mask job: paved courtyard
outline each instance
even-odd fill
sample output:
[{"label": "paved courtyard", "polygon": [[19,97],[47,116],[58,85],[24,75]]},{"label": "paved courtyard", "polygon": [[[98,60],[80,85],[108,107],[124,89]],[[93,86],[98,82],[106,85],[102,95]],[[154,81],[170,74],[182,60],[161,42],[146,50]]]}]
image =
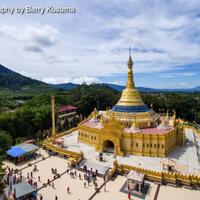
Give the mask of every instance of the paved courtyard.
[{"label": "paved courtyard", "polygon": [[[47,183],[47,179],[53,180],[53,176],[51,169],[56,168],[58,173],[62,176],[54,181],[54,188],[52,187],[52,183],[46,187],[41,188],[38,192],[38,198],[41,194],[44,200],[54,200],[56,195],[58,196],[58,200],[63,200],[67,199],[72,200],[86,200],[93,195],[95,191],[94,186],[91,182],[90,185],[86,184],[86,188],[84,187],[83,172],[77,171],[77,176],[80,172],[82,179],[81,177],[81,181],[78,176],[76,178],[72,178],[66,171],[68,169],[67,160],[56,156],[52,156],[40,161],[36,164],[39,171],[33,172],[33,181],[37,181],[39,189],[43,184],[43,183]],[[104,186],[103,186],[98,194],[94,196],[93,200],[112,200],[110,199],[119,200],[128,199],[128,195],[120,191],[120,190],[126,181],[126,176],[119,175],[115,179],[110,181]],[[182,199],[184,200],[188,199],[195,200],[199,199],[200,191],[196,191],[183,188],[176,188],[168,186],[161,186],[158,198],[159,200],[172,199]],[[145,200],[153,200],[157,187],[157,185],[153,183],[149,183],[150,185],[149,189],[145,198]],[[34,166],[33,160],[33,165],[27,168],[27,163],[21,165],[20,167],[22,170],[22,174],[26,181],[27,173],[32,171]],[[98,186],[101,186],[103,183],[103,179],[98,176],[97,181]],[[47,156],[48,155],[44,150],[40,150],[43,156]],[[132,195],[132,199],[136,200],[140,198],[133,196]],[[70,188],[70,193],[67,193],[67,189],[68,185]],[[10,167],[13,166],[11,163],[7,163]],[[38,176],[40,176],[40,183],[38,180]],[[75,168],[71,170],[75,173]]]},{"label": "paved courtyard", "polygon": [[[83,179],[84,173],[72,168],[72,172],[77,171],[77,176],[73,178],[67,172],[68,167],[67,160],[57,156],[49,156],[45,150],[40,149],[39,152],[42,155],[35,159],[17,166],[7,161],[4,162],[4,166],[8,166],[15,169],[21,169],[24,180],[28,182],[27,174],[33,171],[35,161],[39,171],[33,172],[33,181],[37,181],[39,190],[38,193],[38,198],[41,194],[45,200],[54,200],[56,195],[58,196],[58,200],[63,200],[67,199],[72,200],[87,200],[94,194],[95,190],[93,183],[84,185],[85,180]],[[197,154],[197,148],[194,142],[198,143],[200,141],[198,137],[195,137],[191,129],[186,129],[186,145],[183,147],[179,147],[169,155],[169,158],[176,160],[181,170],[186,173],[199,173],[199,166]],[[104,153],[105,162],[100,162],[98,159],[98,152],[96,152],[94,148],[82,143],[77,143],[78,132],[76,131],[71,134],[64,137],[65,141],[64,144],[67,149],[78,152],[82,150],[88,163],[92,166],[100,166],[100,168],[107,167],[111,167],[115,158],[112,153]],[[121,191],[126,181],[126,176],[119,175],[113,180],[109,181],[106,185],[101,188],[100,192],[95,195],[93,199],[96,200],[102,200],[100,199],[108,200],[112,199],[117,200],[128,199],[128,194]],[[199,199],[200,191],[198,191],[182,188],[176,188],[168,186],[161,186],[159,191],[158,198],[160,200],[175,199],[181,199],[186,200],[188,199],[195,200]],[[146,157],[129,155],[125,157],[117,157],[118,163],[125,163],[151,169],[161,171],[161,166],[160,164],[162,159],[153,157]],[[153,199],[155,195],[158,186],[153,183],[149,183],[149,189],[145,198],[147,200]],[[52,173],[52,168],[56,168],[58,172],[61,176],[53,181],[54,187],[52,185],[47,185],[46,187],[42,187],[44,183],[47,183],[47,180],[53,180],[54,176]],[[103,178],[97,177],[97,183],[99,187],[103,184]],[[137,200],[138,198],[132,195],[132,199]],[[67,187],[70,187],[70,193],[67,192]],[[27,165],[32,162],[32,167]],[[81,175],[81,179],[79,179],[79,174]],[[38,176],[40,177],[40,181],[38,180]]]},{"label": "paved courtyard", "polygon": [[[181,172],[186,174],[189,173],[199,175],[200,173],[200,166],[198,162],[197,150],[196,150],[193,132],[192,129],[185,129],[186,142],[185,146],[181,146],[176,148],[176,149],[167,157],[176,161],[177,169]],[[113,162],[115,158],[113,154],[109,153],[104,153],[105,162],[99,162],[98,159],[98,152],[95,151],[95,148],[85,144],[81,143],[78,142],[78,131],[74,131],[74,132],[66,136],[64,136],[64,142],[66,149],[68,149],[74,151],[79,152],[82,150],[87,161],[88,160],[97,163],[100,165],[103,165],[112,167]],[[121,157],[117,156],[116,160],[117,159],[119,163],[125,163],[131,165],[137,166],[153,170],[160,171],[162,170],[162,162],[163,158],[154,157],[150,157],[131,155],[126,155],[125,157]]]},{"label": "paved courtyard", "polygon": [[176,188],[168,186],[161,186],[160,189],[158,196],[158,200],[171,200],[175,199],[180,200],[199,200],[200,198],[200,191],[187,189],[185,188]]},{"label": "paved courtyard", "polygon": [[[57,156],[51,156],[43,160],[37,161],[39,160],[33,160],[38,163],[36,163],[38,171],[34,172],[33,171],[35,163],[32,161],[33,165],[28,167],[26,163],[20,165],[16,167],[10,162],[4,162],[6,163],[5,167],[8,166],[15,169],[19,167],[22,171],[23,180],[28,181],[27,176],[29,172],[29,178],[32,171],[34,177],[32,178],[33,182],[37,182],[39,190],[38,193],[38,198],[41,194],[44,200],[54,200],[56,194],[59,200],[69,199],[72,200],[77,199],[86,200],[95,193],[95,188],[92,182],[88,185],[84,179],[84,173],[75,169],[74,169],[70,170],[67,164],[67,160]],[[51,182],[54,177],[51,168],[57,169],[57,173],[61,176],[53,181],[54,187],[52,186],[52,182],[48,185],[46,187],[42,187],[44,183],[47,183],[48,178]],[[98,187],[103,184],[103,178],[97,177],[97,180],[96,180]],[[70,172],[75,172],[76,170],[77,176],[71,177]],[[40,150],[43,156],[48,155],[44,150]],[[70,189],[70,193],[67,192],[67,187],[71,188]],[[81,175],[81,179],[79,179],[79,174]],[[39,182],[38,176],[41,178]],[[84,182],[86,183],[86,187],[84,186]],[[68,168],[70,171],[67,173]]]},{"label": "paved courtyard", "polygon": [[[112,200],[110,199],[119,200],[128,199],[128,194],[120,191],[121,187],[123,186],[127,179],[125,176],[118,175],[113,181],[109,181],[106,185],[106,189],[104,186],[102,189],[95,197],[94,200]],[[149,189],[145,198],[145,200],[152,200],[154,197],[156,191],[157,185],[153,183],[149,183],[150,185]],[[137,200],[141,199],[134,196],[132,196],[132,200]]]}]

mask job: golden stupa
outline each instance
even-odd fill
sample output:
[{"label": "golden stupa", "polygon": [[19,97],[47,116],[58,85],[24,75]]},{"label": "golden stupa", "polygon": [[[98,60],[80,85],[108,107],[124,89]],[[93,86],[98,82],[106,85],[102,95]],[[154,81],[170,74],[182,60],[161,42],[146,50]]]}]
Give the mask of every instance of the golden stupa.
[{"label": "golden stupa", "polygon": [[154,111],[149,109],[145,104],[141,98],[140,94],[136,88],[134,82],[133,77],[133,73],[132,69],[133,63],[131,56],[132,55],[129,55],[128,66],[128,77],[126,86],[122,93],[121,97],[118,102],[112,109],[109,113],[108,111],[108,116],[113,114],[114,113],[115,118],[125,123],[125,124],[130,126],[133,122],[134,121],[136,121],[140,128],[143,128],[150,127],[158,125],[159,121],[159,115],[154,112]]},{"label": "golden stupa", "polygon": [[99,111],[95,108],[89,117],[79,124],[78,129],[79,135],[78,137],[79,141],[95,147],[97,151],[103,151],[112,152],[116,155],[122,156],[126,154],[131,154],[147,156],[155,156],[164,157],[170,153],[178,145],[182,145],[184,142],[184,136],[182,124],[177,122],[175,111],[173,116],[169,116],[168,111],[166,117],[156,113],[151,109],[149,109],[142,99],[138,90],[136,89],[133,78],[133,70],[132,72],[133,62],[130,54],[129,56],[128,63],[128,77],[126,86],[122,93],[120,98],[116,105],[114,105],[112,109],[104,111]]}]

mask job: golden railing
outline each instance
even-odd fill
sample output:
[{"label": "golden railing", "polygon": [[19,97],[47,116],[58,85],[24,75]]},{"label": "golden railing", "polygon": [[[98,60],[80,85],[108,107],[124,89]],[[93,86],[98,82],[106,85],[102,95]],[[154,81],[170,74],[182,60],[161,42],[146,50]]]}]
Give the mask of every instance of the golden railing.
[{"label": "golden railing", "polygon": [[[188,175],[174,172],[175,173],[165,172],[160,172],[152,170],[142,168],[134,166],[132,166],[124,164],[118,164],[117,162],[113,165],[116,166],[117,170],[114,172],[125,173],[132,170],[145,174],[145,178],[148,180],[152,181],[172,183],[174,184],[178,183],[184,185],[190,186],[193,185],[200,184],[200,176],[189,174]],[[114,166],[113,169],[115,168]]]},{"label": "golden railing", "polygon": [[184,128],[188,128],[193,129],[194,132],[198,134],[200,134],[200,129],[195,127],[191,125],[184,125]]},{"label": "golden railing", "polygon": [[67,131],[57,134],[56,135],[54,138],[53,137],[49,138],[43,142],[43,147],[46,149],[51,150],[51,151],[56,153],[62,156],[66,156],[70,160],[71,164],[78,164],[83,158],[83,154],[81,151],[80,153],[64,149],[58,147],[52,144],[53,139],[54,139],[61,137],[65,135],[67,135],[71,133],[76,130],[77,130],[77,126],[76,128],[73,128]]}]

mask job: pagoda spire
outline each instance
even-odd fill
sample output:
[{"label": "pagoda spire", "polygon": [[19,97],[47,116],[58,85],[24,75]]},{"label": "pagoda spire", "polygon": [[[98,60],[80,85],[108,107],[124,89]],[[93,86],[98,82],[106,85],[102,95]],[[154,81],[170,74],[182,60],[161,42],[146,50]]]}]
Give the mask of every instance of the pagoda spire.
[{"label": "pagoda spire", "polygon": [[[113,109],[114,111],[118,111],[122,112],[122,110],[127,110],[127,108],[129,112],[132,112],[132,109],[134,112],[139,108],[134,106],[142,106],[141,108],[145,110],[148,110],[147,106],[146,106],[141,98],[140,94],[136,88],[135,87],[133,76],[133,70],[132,72],[133,63],[131,55],[131,49],[129,46],[129,58],[127,63],[128,67],[128,76],[126,86],[124,90],[123,90],[120,98],[117,104],[115,105]],[[140,111],[142,110],[139,107]]]},{"label": "pagoda spire", "polygon": [[129,47],[129,58],[127,63],[128,67],[128,78],[126,86],[127,89],[131,89],[135,88],[135,85],[133,79],[133,70],[132,72],[133,63],[131,55],[131,47]]}]

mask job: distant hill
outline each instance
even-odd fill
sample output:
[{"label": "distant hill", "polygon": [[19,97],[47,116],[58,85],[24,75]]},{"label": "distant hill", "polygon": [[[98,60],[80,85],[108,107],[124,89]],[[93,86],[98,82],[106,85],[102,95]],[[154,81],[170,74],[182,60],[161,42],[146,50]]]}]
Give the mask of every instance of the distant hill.
[{"label": "distant hill", "polygon": [[39,92],[52,90],[52,88],[47,84],[43,82],[29,78],[29,77],[24,76],[9,69],[0,64],[0,86],[1,90],[5,90],[20,91],[24,91]]},{"label": "distant hill", "polygon": [[200,86],[196,87],[191,89],[194,91],[196,91],[200,92]]},{"label": "distant hill", "polygon": [[[56,89],[70,90],[79,87],[77,86],[81,86],[78,84],[68,83],[65,83],[61,84],[48,84],[52,87]],[[115,84],[105,83],[103,83],[98,85],[104,85],[105,85],[113,89],[118,91],[122,91],[125,87],[126,86],[123,86]],[[152,88],[138,87],[138,89],[142,92],[154,92],[158,90]],[[99,84],[95,84],[97,85]]]},{"label": "distant hill", "polygon": [[116,91],[121,91],[126,87],[124,86],[118,85],[116,84],[104,83],[104,85],[106,85],[113,89],[118,90]]},{"label": "distant hill", "polygon": [[[143,87],[137,87],[137,89],[141,92],[200,92],[200,86],[198,87],[187,89],[182,88],[180,89],[159,89]],[[48,84],[54,88],[58,89],[69,90],[73,89],[79,86],[79,84],[68,83],[65,83],[61,84]],[[109,87],[118,91],[122,91],[125,87],[126,86],[123,86],[115,84],[106,83],[103,83],[99,85],[105,85]]]},{"label": "distant hill", "polygon": [[[113,89],[118,90],[116,91],[121,91],[126,87],[124,86],[118,85],[116,84],[104,83],[104,85],[106,85],[112,88]],[[137,89],[141,92],[156,92],[157,90],[157,89],[142,87],[137,87]]]},{"label": "distant hill", "polygon": [[[19,91],[26,92],[39,93],[43,92],[54,91],[54,89],[69,90],[76,88],[81,85],[72,83],[54,84],[48,84],[22,75],[11,70],[0,64],[0,89],[3,90]],[[200,92],[200,86],[197,87],[189,89],[158,89],[143,87],[137,87],[138,90],[142,92]],[[125,87],[120,85],[107,83],[102,83],[98,85],[105,85],[109,87],[118,91],[122,91]]]},{"label": "distant hill", "polygon": [[68,83],[64,83],[62,84],[49,84],[50,86],[56,89],[70,90],[75,88],[79,86],[79,84]]}]

